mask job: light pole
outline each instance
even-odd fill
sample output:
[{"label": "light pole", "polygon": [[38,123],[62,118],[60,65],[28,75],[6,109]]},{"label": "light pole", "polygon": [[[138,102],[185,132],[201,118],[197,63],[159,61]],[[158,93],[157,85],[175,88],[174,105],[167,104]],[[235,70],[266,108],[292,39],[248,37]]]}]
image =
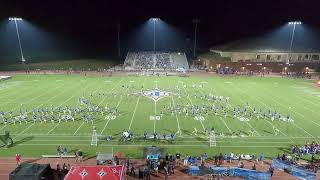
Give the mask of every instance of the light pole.
[{"label": "light pole", "polygon": [[293,26],[291,37],[289,52],[289,56],[288,59],[287,64],[289,64],[292,57],[292,49],[293,43],[295,32],[296,25],[301,25],[301,21],[292,21],[287,23],[290,25],[294,25]]},{"label": "light pole", "polygon": [[118,57],[122,56],[121,55],[120,44],[120,23],[118,23],[117,26],[117,34],[118,48]]},{"label": "light pole", "polygon": [[192,21],[195,25],[194,36],[194,40],[193,55],[194,59],[196,56],[196,51],[197,37],[197,26],[199,22],[200,24],[200,19],[196,18],[195,17]]},{"label": "light pole", "polygon": [[21,43],[19,32],[18,25],[17,21],[21,21],[24,19],[16,17],[15,17],[11,17],[10,16],[9,21],[14,21],[17,35],[18,39],[19,47],[21,56],[21,60],[24,65],[25,61],[22,48]]},{"label": "light pole", "polygon": [[156,41],[156,22],[160,19],[158,18],[152,18],[154,28],[153,26],[154,33],[153,31],[153,50],[155,53]]}]

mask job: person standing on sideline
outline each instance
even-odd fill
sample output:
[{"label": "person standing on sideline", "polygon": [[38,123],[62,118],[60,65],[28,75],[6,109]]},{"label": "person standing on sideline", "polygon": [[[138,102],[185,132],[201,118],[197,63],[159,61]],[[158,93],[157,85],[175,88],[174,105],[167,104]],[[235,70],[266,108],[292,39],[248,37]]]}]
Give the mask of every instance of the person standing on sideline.
[{"label": "person standing on sideline", "polygon": [[16,166],[20,165],[21,161],[21,155],[20,154],[16,154],[15,161],[16,159]]},{"label": "person standing on sideline", "polygon": [[264,163],[264,153],[261,153],[260,156],[261,165],[265,164]]},{"label": "person standing on sideline", "polygon": [[274,171],[274,169],[271,165],[269,168],[269,172],[271,175],[272,178]]}]

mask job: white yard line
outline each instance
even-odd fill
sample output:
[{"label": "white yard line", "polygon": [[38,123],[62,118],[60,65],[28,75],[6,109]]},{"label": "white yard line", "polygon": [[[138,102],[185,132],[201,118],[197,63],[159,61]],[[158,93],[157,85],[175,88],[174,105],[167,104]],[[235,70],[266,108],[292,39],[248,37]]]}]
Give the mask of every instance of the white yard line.
[{"label": "white yard line", "polygon": [[[175,106],[175,103],[172,92],[171,94],[170,94],[173,105],[175,115],[177,124],[178,131],[180,134],[179,133],[180,137],[182,133],[181,130],[179,120],[179,118],[178,118]],[[167,80],[168,82],[170,81],[168,80]]]},{"label": "white yard line", "polygon": [[[157,112],[156,109],[156,102],[154,100],[154,107],[155,113],[154,111],[155,117]],[[154,134],[156,131],[156,120],[154,120]]]},{"label": "white yard line", "polygon": [[[253,129],[253,126],[249,123],[247,121],[243,121],[251,128],[249,129]],[[232,109],[231,105],[228,103],[227,102],[227,106],[228,106]],[[260,136],[261,136],[259,132],[256,130],[257,135]],[[239,99],[244,103],[245,103],[241,98]],[[230,91],[229,91],[231,95],[232,93],[232,95],[234,94]],[[228,89],[229,88],[225,88],[223,89]],[[236,97],[235,95],[234,97]],[[227,90],[227,91],[228,91],[228,90]]]},{"label": "white yard line", "polygon": [[[113,92],[114,89],[122,82],[124,78],[123,78],[109,91]],[[106,96],[99,102],[98,106],[100,106],[101,105],[103,101],[106,101],[104,100],[108,97]],[[108,85],[109,85],[109,84],[108,83]]]},{"label": "white yard line", "polygon": [[[60,106],[61,106],[73,98],[75,95],[72,96],[68,99],[59,105]],[[48,133],[48,134],[54,130],[60,123],[58,125],[51,129]],[[78,127],[77,131],[73,134],[75,135],[75,134],[80,128],[83,124],[82,124]],[[88,83],[85,87],[85,90],[88,89],[89,85]],[[99,79],[95,81],[95,83],[98,82]]]},{"label": "white yard line", "polygon": [[134,111],[131,118],[130,124],[128,128],[128,130],[130,130],[133,122],[134,118],[138,105],[141,95],[138,97],[138,99],[136,103]]},{"label": "white yard line", "polygon": [[[193,106],[192,100],[190,98],[188,93],[187,97],[192,106]],[[205,131],[205,128],[202,122],[202,120],[199,120],[200,123],[204,131]]]},{"label": "white yard line", "polygon": [[[296,111],[291,110],[293,109],[288,108],[289,110],[290,111],[291,111],[296,114],[303,118],[306,117],[304,115]],[[271,97],[271,100],[277,103],[285,108],[287,108],[287,107],[275,100]],[[319,124],[311,119],[308,120],[320,127],[320,124]],[[307,108],[303,106],[303,108],[311,112],[315,113],[317,113],[313,111],[308,108]],[[293,105],[292,108],[295,108]],[[301,99],[304,99],[302,98],[298,97]]]},{"label": "white yard line", "polygon": [[[72,96],[61,104],[61,105],[67,102],[74,97],[74,95]],[[55,130],[56,126],[50,130],[48,131],[51,132],[54,128]],[[40,105],[35,108],[37,108],[43,105],[44,104],[40,104]],[[22,134],[21,132],[20,134],[18,134],[15,138]],[[28,128],[23,131],[24,132],[28,129],[30,128]],[[50,98],[50,99],[45,102],[47,102],[51,99],[53,98]],[[31,124],[33,125],[36,123]],[[31,127],[30,125],[29,127]],[[55,97],[56,97],[56,96],[55,95]]]},{"label": "white yard line", "polygon": [[[109,123],[111,119],[112,118],[109,118],[104,127],[100,134],[102,135]],[[118,108],[120,104],[122,101],[124,95],[121,95],[121,97],[117,104],[116,108]]]},{"label": "white yard line", "polygon": [[73,135],[75,135],[84,124],[85,123],[84,120],[74,133]]},{"label": "white yard line", "polygon": [[230,134],[232,134],[232,131],[231,130],[226,123],[225,120],[220,117],[219,117],[221,121],[222,119],[222,121],[227,128]]},{"label": "white yard line", "polygon": [[[40,95],[35,97],[24,103],[20,103],[24,105],[29,103],[36,99],[38,99],[38,98],[47,94],[49,94],[49,92],[53,91],[51,90],[49,91],[45,91],[45,93],[40,94]],[[64,84],[62,84],[62,85],[55,88],[53,89],[55,90],[60,88],[63,87]],[[16,110],[18,107],[22,107],[20,106],[16,106],[12,111]],[[51,98],[52,100],[52,97],[48,99],[44,102],[48,102]],[[56,97],[58,94],[55,96]]]},{"label": "white yard line", "polygon": [[47,135],[48,135],[61,123],[57,123],[50,131],[48,131]]},{"label": "white yard line", "polygon": [[[265,119],[262,120],[266,121],[269,125],[271,125],[273,129],[275,128],[279,130],[279,132],[285,136],[289,137],[287,136],[289,135],[287,135],[282,131],[274,125],[269,121]],[[270,107],[266,106],[267,105],[263,103],[266,107],[270,109]],[[254,109],[250,106],[248,107],[252,110]],[[288,138],[292,141],[290,142],[295,142],[290,138]],[[239,89],[240,88],[233,86],[236,88],[238,88],[241,92],[241,89]],[[234,85],[232,84],[231,84],[232,86]],[[243,100],[242,102],[244,102]]]},{"label": "white yard line", "polygon": [[13,140],[17,138],[17,137],[25,132],[35,124],[33,123],[25,129],[20,133],[13,138]]},{"label": "white yard line", "polygon": [[[133,122],[136,111],[139,103],[139,101],[141,97],[141,96],[140,94],[136,103],[135,108],[133,112],[133,114],[131,118],[130,124],[128,128],[128,130],[130,130]],[[144,78],[143,85],[143,87],[146,79],[146,78]]]},{"label": "white yard line", "polygon": [[[291,123],[300,129],[304,132],[312,137],[314,137],[314,136],[305,130],[305,129],[298,125],[294,122]],[[287,108],[287,107],[277,101],[275,101],[272,97],[271,95],[270,98],[273,102],[274,102],[285,108]],[[303,118],[304,118],[304,114],[303,116],[302,114],[295,111],[290,110],[290,108],[288,108],[289,110],[290,111],[295,113],[299,115]],[[257,99],[259,98],[255,98],[259,101],[261,101]],[[268,105],[267,107],[269,108]]]}]

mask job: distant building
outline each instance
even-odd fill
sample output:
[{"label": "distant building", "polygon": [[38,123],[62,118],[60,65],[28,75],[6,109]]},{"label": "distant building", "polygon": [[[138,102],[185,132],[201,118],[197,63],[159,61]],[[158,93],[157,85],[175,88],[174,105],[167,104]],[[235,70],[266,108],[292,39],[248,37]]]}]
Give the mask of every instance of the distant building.
[{"label": "distant building", "polygon": [[210,49],[211,52],[219,54],[220,56],[224,58],[228,58],[233,62],[287,62],[289,58],[290,59],[290,63],[307,62],[319,62],[320,64],[320,51],[316,52],[312,51],[296,51],[292,52],[277,50],[230,50],[232,49],[226,50],[222,50],[211,48],[213,49]]}]

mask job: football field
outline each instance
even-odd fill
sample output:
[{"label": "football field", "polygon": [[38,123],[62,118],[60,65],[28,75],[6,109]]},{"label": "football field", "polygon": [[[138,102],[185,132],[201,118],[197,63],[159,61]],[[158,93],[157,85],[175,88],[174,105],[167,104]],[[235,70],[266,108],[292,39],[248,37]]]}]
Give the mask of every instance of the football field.
[{"label": "football field", "polygon": [[[0,117],[0,134],[9,131],[14,143],[13,148],[0,148],[0,156],[13,156],[17,153],[27,156],[38,156],[44,154],[56,154],[56,146],[61,145],[71,150],[82,149],[89,156],[94,156],[96,152],[122,151],[126,156],[141,157],[143,147],[153,145],[161,147],[171,153],[179,152],[197,155],[207,152],[211,155],[217,153],[254,153],[258,154],[262,152],[269,158],[283,152],[290,152],[290,145],[297,144],[302,145],[307,141],[320,140],[320,89],[315,86],[315,82],[299,79],[291,79],[279,77],[247,77],[195,76],[185,77],[167,76],[153,77],[143,76],[116,76],[112,77],[102,76],[56,75],[16,75],[8,80],[0,81],[0,111],[4,112],[4,117]],[[73,119],[58,121],[58,107],[64,110],[66,107],[71,110],[88,108],[78,98],[83,98],[99,110],[90,113],[90,120],[85,120],[80,113],[74,113]],[[45,110],[49,111],[46,121],[33,120],[32,111]],[[90,146],[93,126],[99,136],[98,147]],[[134,138],[126,143],[120,140],[124,131],[132,131]],[[210,148],[208,131],[214,129],[216,146]],[[174,140],[154,140],[152,136],[155,131],[160,139],[164,133],[167,139],[170,134],[174,134]],[[20,111],[28,115],[27,120],[20,123],[18,118],[13,124],[12,118],[19,116]],[[50,114],[51,104],[54,109],[54,121],[50,121]],[[143,132],[147,132],[147,139],[143,139]],[[3,120],[5,116],[9,120],[6,125]],[[110,141],[105,140],[106,135],[112,137]],[[62,115],[69,113],[60,111]],[[11,111],[12,117],[7,114]]]}]

